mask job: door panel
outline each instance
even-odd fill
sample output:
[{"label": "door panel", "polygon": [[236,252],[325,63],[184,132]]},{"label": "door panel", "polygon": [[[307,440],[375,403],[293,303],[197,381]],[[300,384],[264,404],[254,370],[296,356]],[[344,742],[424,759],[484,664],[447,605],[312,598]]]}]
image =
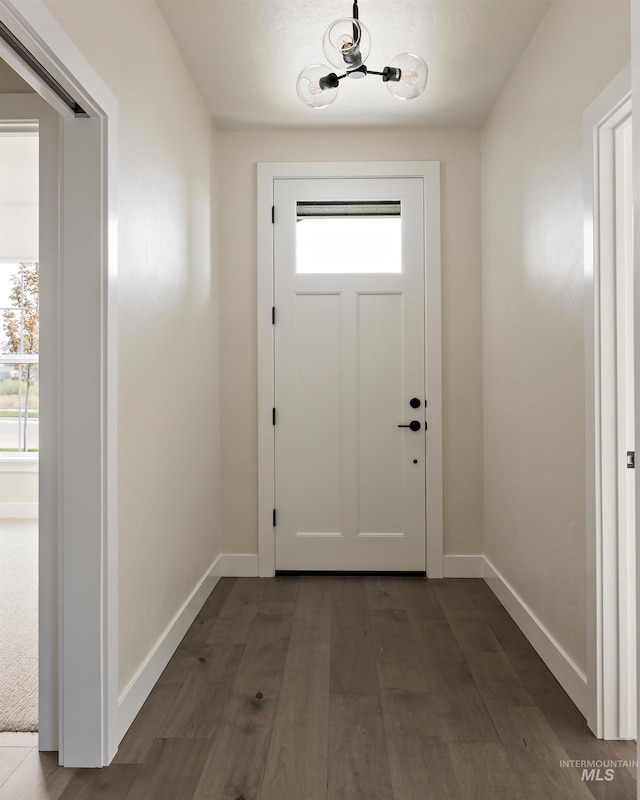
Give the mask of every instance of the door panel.
[{"label": "door panel", "polygon": [[[274,279],[277,322],[275,330],[275,450],[276,570],[421,571],[425,569],[425,411],[423,187],[422,179],[275,180]],[[348,229],[348,239],[329,221],[344,209],[348,215],[360,215]],[[310,228],[304,228],[316,207],[322,218],[315,246]],[[384,234],[375,248],[370,248],[372,220]],[[414,420],[420,423],[419,432],[403,426]],[[420,398],[420,409],[411,409],[410,398]]]},{"label": "door panel", "polygon": [[360,535],[390,533],[397,533],[404,530],[403,509],[403,465],[406,436],[400,435],[396,420],[401,418],[403,411],[402,395],[403,351],[403,298],[401,294],[358,294],[357,332],[358,352],[358,371],[359,469],[359,487],[360,509],[358,531]]},{"label": "door panel", "polygon": [[335,533],[341,530],[341,429],[340,362],[341,343],[340,328],[340,296],[336,294],[304,294],[295,296],[295,402],[291,405],[295,418],[294,456],[296,489],[297,524],[299,534]]}]

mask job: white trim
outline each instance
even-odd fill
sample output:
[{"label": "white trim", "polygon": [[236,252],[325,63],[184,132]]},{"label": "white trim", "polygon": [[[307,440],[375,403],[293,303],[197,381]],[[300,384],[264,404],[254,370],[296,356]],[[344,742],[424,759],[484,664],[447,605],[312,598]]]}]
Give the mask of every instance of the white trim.
[{"label": "white trim", "polygon": [[584,244],[585,330],[585,418],[587,570],[587,669],[589,690],[586,716],[589,727],[600,738],[617,739],[624,735],[620,728],[620,705],[625,703],[619,685],[620,669],[618,639],[619,624],[618,513],[618,470],[619,466],[615,354],[616,350],[615,237],[612,227],[614,216],[612,208],[606,207],[608,193],[603,183],[614,185],[614,130],[631,112],[631,71],[627,67],[603,91],[584,114],[585,239]]},{"label": "white trim", "polygon": [[514,589],[488,559],[484,556],[485,568],[484,579],[557,680],[585,717],[587,713],[588,707],[587,677],[579,668]]},{"label": "white trim", "polygon": [[40,738],[40,749],[57,749],[63,766],[101,766],[110,763],[118,744],[117,694],[118,666],[117,553],[117,466],[116,219],[115,184],[116,100],[40,0],[0,0],[0,19],[85,110],[89,118],[78,120],[1,41],[0,54],[62,115],[53,131],[59,134],[59,175],[53,168],[47,180],[59,179],[60,192],[53,195],[53,204],[60,216],[41,199],[41,264],[47,256],[50,266],[49,302],[41,307],[42,349],[41,383],[49,385],[50,411],[41,410],[41,450],[40,511],[48,529],[41,524],[40,615],[47,659],[57,648],[59,676],[49,669],[46,696],[51,698],[50,714],[58,714],[58,735],[51,724]]},{"label": "white trim", "polygon": [[259,573],[258,566],[258,554],[221,554],[216,561],[214,565],[214,574],[224,577],[258,577]]},{"label": "white trim", "polygon": [[[39,364],[39,355],[35,354],[0,354],[0,363],[3,364],[17,364],[15,365],[32,363]],[[31,258],[28,262],[34,262],[38,259]],[[16,263],[12,261],[11,263]]]},{"label": "white trim", "polygon": [[19,732],[0,732],[0,748],[7,747],[29,748],[38,747],[39,739],[39,734],[37,733]]},{"label": "white trim", "polygon": [[37,521],[38,517],[38,503],[0,503],[0,519],[32,519]]},{"label": "white trim", "polygon": [[444,578],[483,578],[485,574],[485,559],[483,555],[444,555]]},{"label": "white trim", "polygon": [[2,454],[0,457],[0,473],[37,473],[39,470],[39,459],[37,455],[27,454],[18,455]]},{"label": "white trim", "polygon": [[[640,325],[638,321],[640,305],[640,125],[636,124],[633,128],[632,135],[634,221],[634,355],[635,360],[634,369],[636,376],[640,376]],[[632,63],[632,90],[636,97],[640,96],[640,3],[631,3],[631,41]],[[638,533],[638,521],[640,521],[640,483],[639,472],[637,469],[635,474],[636,494],[636,642],[636,664],[640,666],[640,582],[637,577],[640,573],[640,543]],[[640,392],[635,392],[635,424],[636,432],[640,432]],[[636,683],[637,719],[640,720],[640,669],[637,669],[637,679]],[[640,759],[640,739],[639,737],[635,755]],[[636,797],[640,800],[640,782],[638,782]]]},{"label": "white trim", "polygon": [[260,576],[272,576],[275,571],[275,533],[272,522],[275,492],[274,481],[274,433],[271,418],[274,394],[274,358],[271,310],[273,303],[273,227],[271,221],[274,181],[279,178],[360,178],[364,177],[423,178],[425,205],[426,332],[426,384],[428,403],[426,530],[427,575],[431,578],[443,577],[442,388],[440,211],[440,162],[408,162],[272,163],[258,163],[257,214],[257,238],[258,244],[257,271],[258,427],[258,551]]},{"label": "white trim", "polygon": [[119,742],[123,738],[185,635],[219,580],[217,569],[220,556],[218,557],[206,572],[158,640],[130,682],[120,695],[118,702],[118,714]]}]

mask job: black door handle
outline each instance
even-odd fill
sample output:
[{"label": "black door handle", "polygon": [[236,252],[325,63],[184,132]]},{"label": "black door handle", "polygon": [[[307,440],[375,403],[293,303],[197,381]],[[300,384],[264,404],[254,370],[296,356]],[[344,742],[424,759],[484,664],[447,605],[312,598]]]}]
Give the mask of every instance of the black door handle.
[{"label": "black door handle", "polygon": [[407,424],[402,424],[397,426],[400,428],[408,428],[415,432],[421,430],[421,424],[419,421],[415,420]]}]

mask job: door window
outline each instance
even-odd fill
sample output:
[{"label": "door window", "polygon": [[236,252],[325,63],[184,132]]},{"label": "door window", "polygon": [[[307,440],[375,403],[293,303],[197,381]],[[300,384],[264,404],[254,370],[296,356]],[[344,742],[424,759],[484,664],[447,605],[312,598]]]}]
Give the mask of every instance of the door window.
[{"label": "door window", "polygon": [[298,201],[296,205],[296,272],[302,274],[396,274],[402,273],[401,202],[393,200],[381,201]]}]

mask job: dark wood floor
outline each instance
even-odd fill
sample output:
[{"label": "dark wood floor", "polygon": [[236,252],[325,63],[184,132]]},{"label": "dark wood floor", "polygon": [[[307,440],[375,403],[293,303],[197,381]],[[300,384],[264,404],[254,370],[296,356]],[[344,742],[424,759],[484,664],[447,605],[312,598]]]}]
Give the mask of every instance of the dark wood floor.
[{"label": "dark wood floor", "polygon": [[560,766],[565,759],[634,760],[635,743],[598,741],[590,734],[582,717],[483,581],[373,578],[282,578],[274,579],[222,579],[178,649],[120,747],[115,763],[103,770],[62,770],[51,755],[5,747],[0,752],[0,800],[449,800],[574,800],[600,798],[627,800],[637,797],[633,769],[616,768],[613,781],[582,781],[580,769]]}]

